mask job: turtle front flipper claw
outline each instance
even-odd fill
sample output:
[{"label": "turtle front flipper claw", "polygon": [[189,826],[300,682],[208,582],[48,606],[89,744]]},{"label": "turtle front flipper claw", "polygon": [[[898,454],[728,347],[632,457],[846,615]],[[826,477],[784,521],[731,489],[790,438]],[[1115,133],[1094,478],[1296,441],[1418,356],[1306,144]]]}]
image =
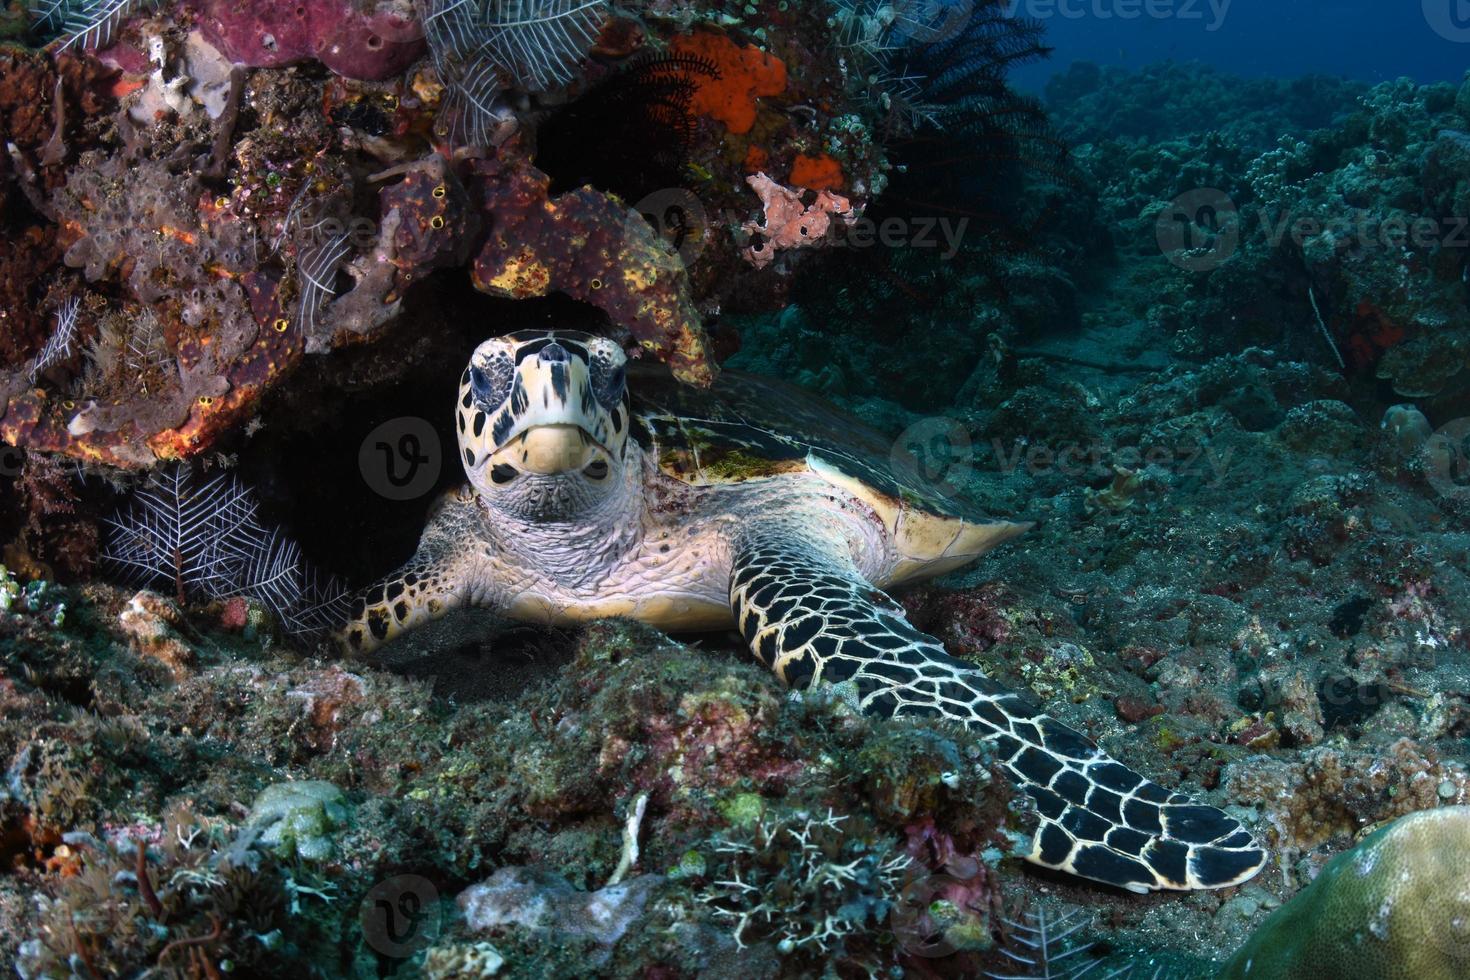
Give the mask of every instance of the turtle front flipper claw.
[{"label": "turtle front flipper claw", "polygon": [[369,654],[405,633],[461,607],[492,605],[486,585],[483,557],[484,539],[472,526],[478,519],[473,497],[461,491],[448,494],[434,508],[414,556],[402,568],[357,595],[352,602],[349,621],[336,632],[336,642],[346,656]]}]

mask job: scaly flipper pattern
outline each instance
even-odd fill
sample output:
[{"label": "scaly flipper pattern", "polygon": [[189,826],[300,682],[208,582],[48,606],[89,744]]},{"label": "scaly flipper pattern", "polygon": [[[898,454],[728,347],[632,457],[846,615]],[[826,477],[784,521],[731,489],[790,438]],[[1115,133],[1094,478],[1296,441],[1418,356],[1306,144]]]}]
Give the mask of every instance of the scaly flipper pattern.
[{"label": "scaly flipper pattern", "polygon": [[415,554],[404,566],[354,597],[348,622],[337,633],[338,645],[346,655],[369,654],[407,631],[470,603],[469,586],[474,579],[468,567],[476,558],[475,546],[483,541],[473,530],[478,518],[473,497],[463,491],[447,493],[433,509]]},{"label": "scaly flipper pattern", "polygon": [[791,687],[852,681],[863,713],[887,717],[939,717],[956,721],[995,744],[1003,768],[1033,799],[1041,822],[1027,859],[1041,865],[1137,892],[1227,887],[1241,883],[1258,872],[1267,857],[1248,831],[1224,812],[1158,786],[1107,756],[1094,742],[1044,714],[1027,699],[996,684],[973,665],[948,655],[939,641],[909,625],[899,604],[864,579],[844,551],[793,533],[763,533],[737,544],[730,588],[731,604],[740,628],[755,655]]}]

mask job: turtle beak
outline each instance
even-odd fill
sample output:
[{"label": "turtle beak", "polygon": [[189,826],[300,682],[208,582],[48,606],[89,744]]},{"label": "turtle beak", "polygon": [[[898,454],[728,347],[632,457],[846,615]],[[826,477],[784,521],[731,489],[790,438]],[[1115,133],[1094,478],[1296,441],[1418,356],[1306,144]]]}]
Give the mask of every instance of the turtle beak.
[{"label": "turtle beak", "polygon": [[509,439],[506,444],[491,456],[491,465],[508,464],[523,472],[547,476],[585,470],[600,458],[605,461],[612,456],[610,452],[577,424],[544,424],[530,427]]}]

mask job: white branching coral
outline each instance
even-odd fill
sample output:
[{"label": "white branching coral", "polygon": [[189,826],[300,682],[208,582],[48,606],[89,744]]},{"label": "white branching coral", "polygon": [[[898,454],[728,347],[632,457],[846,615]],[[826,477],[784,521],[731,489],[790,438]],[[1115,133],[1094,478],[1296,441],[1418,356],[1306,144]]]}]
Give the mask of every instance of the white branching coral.
[{"label": "white branching coral", "polygon": [[732,923],[735,942],[743,948],[755,940],[773,941],[782,953],[802,951],[827,957],[838,954],[847,938],[860,932],[870,920],[879,924],[889,916],[911,862],[910,857],[867,845],[860,837],[845,833],[841,825],[848,818],[829,811],[822,818],[800,813],[787,817],[760,820],[752,829],[723,838],[713,845],[723,870],[698,897],[712,908],[716,916]]}]

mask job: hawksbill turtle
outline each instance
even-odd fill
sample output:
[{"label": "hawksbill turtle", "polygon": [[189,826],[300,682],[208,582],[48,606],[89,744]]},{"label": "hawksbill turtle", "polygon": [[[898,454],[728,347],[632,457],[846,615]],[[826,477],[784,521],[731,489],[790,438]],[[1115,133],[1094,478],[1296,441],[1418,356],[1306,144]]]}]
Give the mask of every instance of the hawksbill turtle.
[{"label": "hawksbill turtle", "polygon": [[479,344],[461,378],[456,415],[459,449],[469,485],[439,500],[410,562],[357,598],[338,639],[348,654],[364,654],[457,607],[490,607],[511,620],[564,624],[624,615],[667,630],[739,629],[755,657],[792,688],[835,683],[865,714],[951,719],[993,744],[1002,767],[1034,801],[1040,825],[1025,856],[1034,863],[1137,892],[1225,887],[1243,882],[1261,869],[1267,855],[1235,818],[1154,783],[1106,755],[1100,748],[909,624],[886,590],[961,567],[1026,530],[1029,524],[987,519],[891,464],[890,442],[797,388],[728,371],[707,391],[680,385],[658,367],[630,370],[622,347],[608,339],[577,332],[535,330],[494,338]]}]

